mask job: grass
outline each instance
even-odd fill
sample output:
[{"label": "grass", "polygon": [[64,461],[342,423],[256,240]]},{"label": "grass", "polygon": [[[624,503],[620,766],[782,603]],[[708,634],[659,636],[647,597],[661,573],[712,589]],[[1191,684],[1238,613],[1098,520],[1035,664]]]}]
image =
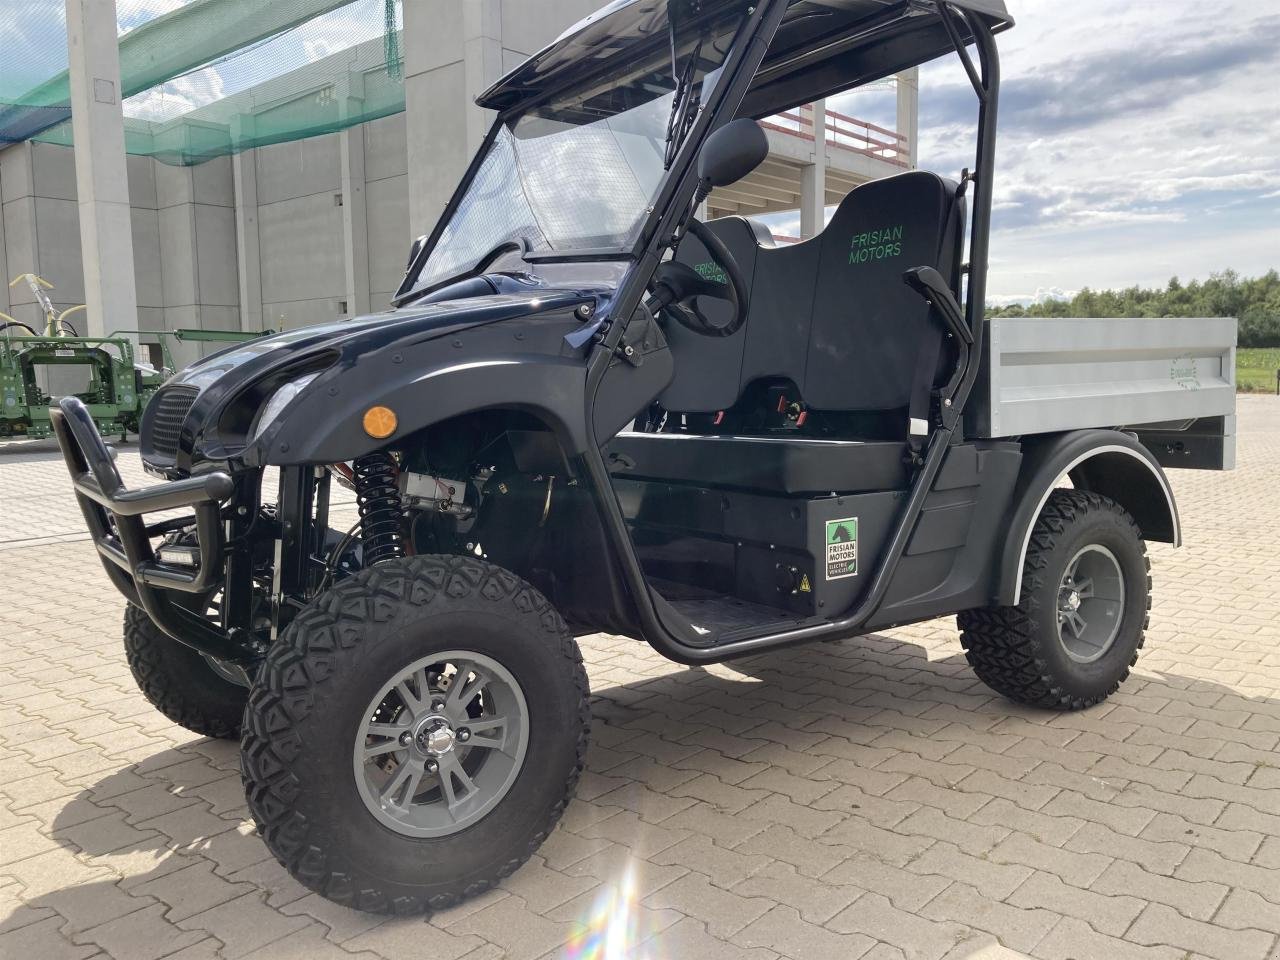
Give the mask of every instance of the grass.
[{"label": "grass", "polygon": [[1237,351],[1237,375],[1238,389],[1242,392],[1272,392],[1276,390],[1277,372],[1280,368],[1280,348],[1242,348]]}]

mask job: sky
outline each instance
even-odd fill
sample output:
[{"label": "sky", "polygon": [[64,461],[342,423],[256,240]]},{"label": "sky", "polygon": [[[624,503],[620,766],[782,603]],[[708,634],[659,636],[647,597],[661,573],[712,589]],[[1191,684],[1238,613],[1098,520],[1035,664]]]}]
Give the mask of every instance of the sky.
[{"label": "sky", "polygon": [[[1126,3],[1098,0],[1006,0],[1018,26],[1001,37],[1003,80],[989,288],[993,302],[1028,301],[1078,290],[1164,284],[1174,275],[1185,281],[1229,268],[1252,276],[1280,266],[1280,0],[1134,0]],[[921,77],[920,166],[953,176],[972,162],[976,109],[972,91],[955,57],[924,66]],[[836,104],[834,108],[893,127],[893,95],[871,93]]]}]

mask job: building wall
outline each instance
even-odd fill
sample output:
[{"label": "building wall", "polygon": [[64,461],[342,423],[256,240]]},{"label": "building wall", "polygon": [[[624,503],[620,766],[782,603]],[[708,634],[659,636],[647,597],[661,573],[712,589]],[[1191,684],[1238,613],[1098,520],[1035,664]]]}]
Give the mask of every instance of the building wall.
[{"label": "building wall", "polygon": [[[174,167],[146,157],[128,157],[138,318],[108,323],[108,329],[241,329],[235,217],[236,199],[231,158],[220,158],[192,167]],[[353,312],[346,280],[340,146],[340,134],[249,150],[246,158],[256,174],[263,326],[278,329],[332,320]],[[33,272],[54,283],[53,302],[62,309],[84,302],[73,149],[30,141],[0,150],[0,269],[6,282],[20,273]],[[411,235],[406,199],[405,121],[401,114],[363,124],[364,183],[370,310],[385,309],[402,276]],[[25,283],[0,296],[0,310],[38,328],[44,320]],[[179,361],[195,359],[199,347],[176,346]]]},{"label": "building wall", "polygon": [[[363,170],[363,197],[343,197],[343,134],[335,134],[250,150],[240,158],[220,158],[192,167],[174,167],[146,157],[127,158],[139,317],[107,322],[108,329],[240,328],[242,313],[256,329],[258,311],[240,303],[243,296],[257,297],[258,284],[244,284],[237,250],[237,212],[257,230],[257,257],[243,268],[260,278],[262,327],[278,329],[327,321],[353,314],[365,289],[371,311],[385,309],[403,274],[411,238],[430,231],[492,118],[471,103],[484,88],[601,4],[602,0],[465,0],[421,0],[408,10],[404,41],[408,101],[417,112],[409,124],[404,113],[363,124],[351,142],[360,144],[363,163],[347,166]],[[84,302],[73,150],[65,146],[29,142],[0,149],[0,262],[6,281],[21,272],[33,271],[55,283],[54,301],[62,308]],[[26,286],[0,295],[0,308],[33,325],[42,318]],[[248,212],[236,191],[235,164],[254,179],[256,202]],[[414,156],[415,183],[431,198],[410,216],[409,156]],[[343,205],[355,201],[364,213],[347,234]],[[352,255],[361,275],[349,279],[347,259],[353,243],[368,256]],[[194,359],[197,347],[177,347],[179,361]]]}]

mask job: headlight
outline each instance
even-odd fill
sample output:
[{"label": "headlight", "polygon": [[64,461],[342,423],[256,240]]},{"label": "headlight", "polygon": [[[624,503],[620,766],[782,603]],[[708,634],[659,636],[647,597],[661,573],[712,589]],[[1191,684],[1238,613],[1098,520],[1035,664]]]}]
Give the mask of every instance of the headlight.
[{"label": "headlight", "polygon": [[276,420],[289,404],[294,399],[319,375],[318,371],[294,380],[277,389],[263,406],[258,414],[250,434],[249,441],[253,442]]}]

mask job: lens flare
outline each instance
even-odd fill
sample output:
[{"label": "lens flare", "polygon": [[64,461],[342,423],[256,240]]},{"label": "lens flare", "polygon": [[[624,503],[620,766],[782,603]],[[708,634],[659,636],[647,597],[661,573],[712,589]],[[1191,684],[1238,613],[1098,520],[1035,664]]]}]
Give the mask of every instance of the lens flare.
[{"label": "lens flare", "polygon": [[647,945],[641,943],[657,930],[644,929],[649,925],[643,922],[637,900],[634,865],[628,865],[618,883],[605,886],[598,894],[587,916],[575,925],[574,933],[564,947],[563,960],[659,960]]}]

